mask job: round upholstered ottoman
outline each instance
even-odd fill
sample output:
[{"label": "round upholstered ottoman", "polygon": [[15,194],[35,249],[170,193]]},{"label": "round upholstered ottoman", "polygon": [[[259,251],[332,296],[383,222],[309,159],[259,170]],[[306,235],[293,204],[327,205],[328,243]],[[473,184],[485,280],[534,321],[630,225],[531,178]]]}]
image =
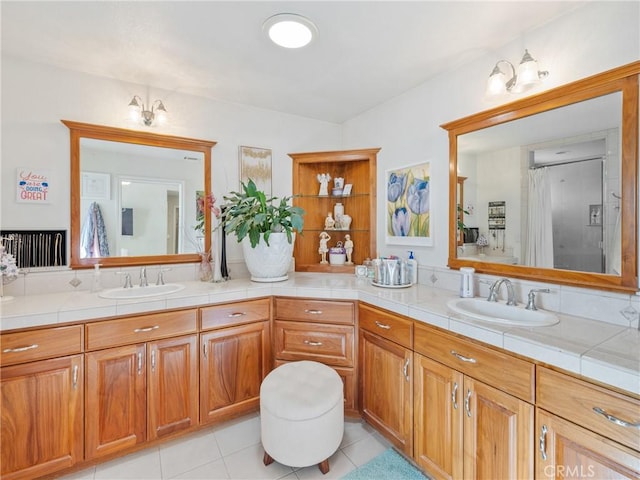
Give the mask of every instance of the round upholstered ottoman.
[{"label": "round upholstered ottoman", "polygon": [[321,363],[310,361],[298,361],[284,364],[271,371],[262,382],[260,393],[261,436],[264,449],[264,464],[268,465],[275,460],[281,464],[293,467],[305,467],[318,464],[323,474],[329,471],[329,458],[338,448],[342,440],[344,429],[343,383],[338,374],[331,368]]}]

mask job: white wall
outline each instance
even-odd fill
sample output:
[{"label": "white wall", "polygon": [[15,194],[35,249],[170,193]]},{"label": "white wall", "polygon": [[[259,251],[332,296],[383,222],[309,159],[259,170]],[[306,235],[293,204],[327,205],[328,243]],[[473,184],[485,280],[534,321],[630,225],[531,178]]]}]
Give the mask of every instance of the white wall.
[{"label": "white wall", "polygon": [[[485,55],[454,71],[447,72],[406,93],[344,123],[344,147],[382,146],[378,159],[378,226],[377,245],[382,254],[405,255],[406,248],[384,245],[384,233],[385,169],[427,161],[431,161],[431,193],[433,246],[415,248],[417,261],[422,264],[446,267],[448,254],[448,133],[438,125],[496,106],[483,100],[486,81],[497,60],[505,59],[518,64],[526,47],[538,61],[542,70],[548,70],[551,74],[545,83],[529,93],[535,93],[638,60],[640,56],[640,44],[638,26],[640,22],[640,2],[592,2],[567,15],[536,30],[522,33],[521,37],[497,51],[487,51]],[[481,50],[485,46],[477,44],[476,49]]]},{"label": "white wall", "polygon": [[[50,67],[2,56],[2,170],[0,201],[1,205],[0,226],[4,229],[70,229],[69,202],[69,131],[59,120],[65,119],[88,123],[143,130],[215,141],[217,145],[212,149],[212,189],[221,202],[223,194],[239,187],[238,166],[238,149],[240,145],[271,148],[273,161],[273,194],[279,196],[290,194],[292,186],[290,152],[333,150],[341,148],[341,129],[340,125],[230,103],[218,102],[177,93],[151,89],[150,99],[162,98],[171,119],[164,127],[147,127],[130,124],[127,104],[135,93],[146,99],[146,87]],[[49,170],[51,174],[51,203],[38,205],[20,204],[15,201],[15,172],[18,166]],[[241,249],[232,240],[228,253],[230,261],[241,259]]]}]

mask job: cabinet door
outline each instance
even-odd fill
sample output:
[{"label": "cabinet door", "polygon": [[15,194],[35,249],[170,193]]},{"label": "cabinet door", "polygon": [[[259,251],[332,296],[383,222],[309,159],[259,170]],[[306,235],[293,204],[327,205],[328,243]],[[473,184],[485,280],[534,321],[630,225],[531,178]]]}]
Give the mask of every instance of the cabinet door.
[{"label": "cabinet door", "polygon": [[640,453],[614,442],[610,441],[599,435],[537,408],[536,419],[536,427],[538,446],[536,457],[536,479],[582,478],[607,479],[640,479]]},{"label": "cabinet door", "polygon": [[145,344],[139,344],[86,353],[87,371],[87,381],[85,419],[85,454],[87,459],[99,458],[146,441],[146,365]]},{"label": "cabinet door", "polygon": [[174,432],[190,428],[198,424],[198,404],[197,335],[188,336],[150,342],[147,347],[148,375],[148,435],[150,440],[165,436]]},{"label": "cabinet door", "polygon": [[360,395],[362,416],[376,428],[398,448],[409,456],[413,456],[413,435],[412,428],[413,418],[412,352],[402,346],[360,329]]},{"label": "cabinet door", "polygon": [[34,478],[69,467],[82,460],[83,435],[82,435],[84,376],[82,355],[66,357],[7,367],[0,369],[1,383],[1,475],[4,480],[24,478]]},{"label": "cabinet door", "polygon": [[431,478],[452,480],[463,478],[463,414],[464,410],[463,375],[455,370],[415,353],[414,355],[414,457],[418,465],[428,472]]},{"label": "cabinet door", "polygon": [[533,477],[533,448],[534,407],[530,404],[478,381],[465,376],[464,385],[464,477],[471,479],[521,479]]},{"label": "cabinet door", "polygon": [[269,322],[265,321],[241,326],[223,329],[201,334],[200,373],[200,397],[201,423],[208,423],[222,419],[231,418],[258,408],[261,382],[269,371],[270,361]]}]

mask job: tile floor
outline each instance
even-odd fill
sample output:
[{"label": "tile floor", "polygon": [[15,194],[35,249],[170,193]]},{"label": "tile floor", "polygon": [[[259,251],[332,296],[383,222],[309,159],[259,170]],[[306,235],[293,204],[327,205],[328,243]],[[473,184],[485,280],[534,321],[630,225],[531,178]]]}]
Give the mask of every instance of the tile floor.
[{"label": "tile floor", "polygon": [[284,479],[289,480],[338,479],[367,462],[390,447],[389,443],[368,425],[356,420],[346,420],[343,440],[338,450],[330,459],[330,471],[323,476],[317,466],[295,469],[275,462],[266,468],[263,463],[263,451],[260,441],[260,419],[257,413],[249,416],[194,433],[181,439],[139,452],[65,476],[61,480],[92,480],[151,479],[155,480],[176,479],[204,480],[219,479],[242,480],[267,480]]}]

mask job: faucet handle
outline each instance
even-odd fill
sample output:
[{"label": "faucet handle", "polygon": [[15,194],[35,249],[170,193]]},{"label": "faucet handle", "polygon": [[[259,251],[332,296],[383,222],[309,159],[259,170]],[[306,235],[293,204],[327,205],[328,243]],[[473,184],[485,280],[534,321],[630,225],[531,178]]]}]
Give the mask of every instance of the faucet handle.
[{"label": "faucet handle", "polygon": [[157,280],[156,281],[156,285],[165,285],[165,283],[163,273],[172,269],[168,267],[162,268],[164,267],[161,267],[158,272]]},{"label": "faucet handle", "polygon": [[541,288],[543,289],[531,289],[528,294],[528,301],[526,306],[525,309],[534,311],[538,309],[537,308],[535,304],[535,294],[538,293],[550,293],[550,289],[546,288]]},{"label": "faucet handle", "polygon": [[131,277],[130,273],[125,273],[123,274],[125,279],[123,288],[130,288],[134,287],[132,285]]}]

